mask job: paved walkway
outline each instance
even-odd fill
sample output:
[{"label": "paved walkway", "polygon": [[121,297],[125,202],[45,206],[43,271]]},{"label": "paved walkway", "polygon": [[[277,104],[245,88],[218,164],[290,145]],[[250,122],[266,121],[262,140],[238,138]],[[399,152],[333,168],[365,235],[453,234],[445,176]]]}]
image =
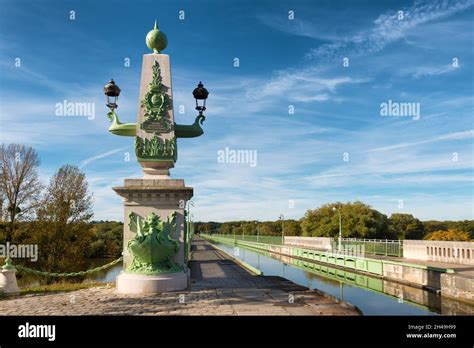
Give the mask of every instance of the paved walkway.
[{"label": "paved walkway", "polygon": [[180,292],[151,295],[125,295],[116,293],[114,285],[93,288],[58,294],[23,296],[0,301],[0,315],[359,315],[358,311],[352,307],[279,277],[255,276],[231,260],[224,254],[205,241],[198,239],[193,244],[192,260],[190,264],[192,280],[190,289]]}]

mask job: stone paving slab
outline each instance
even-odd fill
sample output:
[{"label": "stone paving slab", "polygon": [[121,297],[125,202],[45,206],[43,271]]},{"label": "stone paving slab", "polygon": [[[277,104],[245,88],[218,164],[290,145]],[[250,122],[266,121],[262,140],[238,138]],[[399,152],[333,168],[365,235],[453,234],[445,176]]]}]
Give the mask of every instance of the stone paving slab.
[{"label": "stone paving slab", "polygon": [[116,293],[114,285],[103,286],[63,293],[40,295],[30,295],[5,299],[0,301],[0,315],[157,315],[213,315],[218,316],[239,315],[284,315],[360,315],[359,311],[353,307],[317,292],[298,285],[279,277],[257,276],[243,268],[207,242],[197,239],[193,245],[193,257],[190,264],[192,280],[190,289],[181,292],[139,295],[126,295]]}]

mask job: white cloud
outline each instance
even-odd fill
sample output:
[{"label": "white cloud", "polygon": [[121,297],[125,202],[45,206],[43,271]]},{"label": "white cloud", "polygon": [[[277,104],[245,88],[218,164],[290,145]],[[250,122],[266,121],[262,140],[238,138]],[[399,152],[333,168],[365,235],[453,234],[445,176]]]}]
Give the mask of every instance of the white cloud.
[{"label": "white cloud", "polygon": [[[474,1],[470,0],[461,0],[459,1],[431,1],[425,2],[417,1],[410,7],[390,11],[381,15],[375,20],[372,28],[346,37],[345,39],[322,45],[312,50],[308,56],[314,59],[321,60],[325,59],[329,60],[340,59],[344,56],[348,56],[352,57],[374,53],[380,51],[388,45],[404,37],[410,31],[420,25],[444,18],[466,9],[474,5]],[[398,11],[403,10],[403,19],[398,19]]]},{"label": "white cloud", "polygon": [[129,148],[131,147],[131,145],[127,145],[127,146],[112,150],[108,151],[104,153],[99,154],[81,161],[80,165],[79,165],[81,169],[83,168],[90,163],[95,161],[99,159],[105,158],[109,156]]},{"label": "white cloud", "polygon": [[428,66],[408,67],[403,69],[399,72],[401,76],[412,76],[416,78],[419,78],[427,76],[433,76],[442,75],[456,70],[457,68],[453,67],[451,63],[446,65],[438,66]]},{"label": "white cloud", "polygon": [[403,143],[387,146],[374,148],[367,151],[368,152],[372,152],[392,150],[397,149],[415,146],[441,141],[452,140],[462,140],[472,138],[474,137],[474,130],[465,131],[457,132],[441,135],[427,139],[414,142]]}]

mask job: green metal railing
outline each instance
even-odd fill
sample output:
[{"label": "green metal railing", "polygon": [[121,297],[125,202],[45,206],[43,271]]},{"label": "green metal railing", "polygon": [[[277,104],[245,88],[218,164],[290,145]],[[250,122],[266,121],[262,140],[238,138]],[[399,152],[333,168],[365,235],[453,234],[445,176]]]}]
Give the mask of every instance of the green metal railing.
[{"label": "green metal railing", "polygon": [[341,238],[341,245],[343,249],[349,246],[356,246],[363,250],[362,252],[366,254],[381,255],[390,256],[403,257],[403,240],[373,239]]},{"label": "green metal railing", "polygon": [[247,241],[251,242],[262,243],[278,245],[282,245],[282,237],[280,236],[269,236],[255,235],[233,234],[224,234],[214,233],[213,235],[218,237],[231,239],[243,241]]}]

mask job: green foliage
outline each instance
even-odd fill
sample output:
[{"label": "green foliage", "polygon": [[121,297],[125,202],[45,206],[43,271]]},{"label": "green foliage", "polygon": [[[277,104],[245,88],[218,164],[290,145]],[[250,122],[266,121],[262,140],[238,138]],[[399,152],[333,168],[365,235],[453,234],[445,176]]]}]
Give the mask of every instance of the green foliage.
[{"label": "green foliage", "polygon": [[212,222],[205,222],[207,223],[201,222],[196,222],[195,225],[195,231],[198,233],[208,233],[217,229],[221,226],[221,223],[210,221]]},{"label": "green foliage", "polygon": [[424,233],[424,227],[422,222],[410,214],[395,213],[390,216],[389,221],[389,230],[391,235],[398,239],[423,239]]},{"label": "green foliage", "polygon": [[442,230],[431,232],[425,236],[424,240],[431,240],[452,241],[470,241],[471,239],[469,233],[460,231],[458,231],[451,229],[446,230],[448,231]]},{"label": "green foliage", "polygon": [[77,167],[67,165],[62,167],[54,174],[37,210],[36,214],[37,218],[31,225],[31,233],[28,243],[37,244],[39,251],[38,260],[33,267],[42,271],[53,272],[71,272],[83,270],[87,267],[87,251],[92,239],[92,232],[89,220],[92,215],[91,209],[92,202],[85,176]]},{"label": "green foliage", "polygon": [[301,228],[303,236],[315,236],[336,237],[339,233],[339,212],[332,209],[335,207],[340,210],[342,221],[342,236],[353,238],[382,238],[387,235],[388,229],[388,222],[387,217],[369,206],[361,202],[347,203],[346,204],[337,202],[333,204],[327,204],[313,210],[308,210],[301,222]]},{"label": "green foliage", "polygon": [[463,232],[467,232],[472,240],[474,237],[474,220],[452,221],[437,221],[431,220],[423,222],[424,228],[426,234],[437,231],[447,231],[450,229]]},{"label": "green foliage", "polygon": [[92,240],[87,252],[87,257],[92,258],[97,258],[110,257],[115,258],[120,257],[123,249],[123,222],[108,221],[102,222],[92,222]]}]

